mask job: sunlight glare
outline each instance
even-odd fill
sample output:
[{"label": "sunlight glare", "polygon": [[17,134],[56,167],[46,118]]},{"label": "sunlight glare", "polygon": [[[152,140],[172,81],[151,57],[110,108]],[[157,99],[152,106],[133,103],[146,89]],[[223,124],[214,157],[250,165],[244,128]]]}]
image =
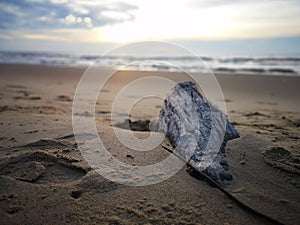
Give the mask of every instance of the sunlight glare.
[{"label": "sunlight glare", "polygon": [[[188,36],[192,39],[198,39],[196,38],[207,39],[212,38],[216,39],[223,38],[228,30],[235,25],[230,20],[234,14],[231,9],[225,10],[221,7],[210,9],[206,9],[202,10],[189,8],[184,8],[180,5],[173,4],[171,11],[166,11],[165,9],[170,7],[169,3],[164,2],[160,3],[160,7],[150,2],[146,2],[141,5],[139,10],[135,12],[135,20],[127,22],[104,27],[102,30],[104,41],[121,42],[148,40],[184,39]],[[161,4],[166,4],[163,7]]]}]

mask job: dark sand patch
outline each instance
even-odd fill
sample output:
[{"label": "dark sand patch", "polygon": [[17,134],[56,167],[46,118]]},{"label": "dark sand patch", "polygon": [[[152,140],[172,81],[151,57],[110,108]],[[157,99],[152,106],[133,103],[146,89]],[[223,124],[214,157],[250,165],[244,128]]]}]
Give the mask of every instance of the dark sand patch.
[{"label": "dark sand patch", "polygon": [[111,114],[111,112],[109,111],[99,111],[96,113],[103,114]]},{"label": "dark sand patch", "polygon": [[68,96],[64,95],[60,95],[56,97],[56,100],[61,101],[71,102],[73,100]]},{"label": "dark sand patch", "polygon": [[39,96],[14,96],[13,99],[18,100],[41,100],[41,97]]},{"label": "dark sand patch", "polygon": [[247,113],[243,115],[246,117],[258,116],[257,117],[259,116],[266,117],[271,117],[267,115],[259,112],[255,112],[253,113]]},{"label": "dark sand patch", "polygon": [[30,134],[39,132],[39,130],[33,130],[29,131],[24,131],[24,134]]},{"label": "dark sand patch", "polygon": [[61,112],[61,110],[58,110],[56,107],[44,105],[38,106],[34,106],[8,105],[2,105],[4,106],[0,106],[0,113],[3,112],[12,111],[22,113],[30,113],[47,114],[56,114],[57,112]]},{"label": "dark sand patch", "polygon": [[17,96],[14,96],[13,99],[18,100],[41,100],[41,97],[36,95],[33,95],[32,97],[31,93],[26,90],[18,90],[15,92],[21,95]]},{"label": "dark sand patch", "polygon": [[0,112],[4,112],[9,110],[9,106],[7,105],[3,105],[5,106],[0,106]]},{"label": "dark sand patch", "polygon": [[149,132],[150,130],[149,126],[150,124],[150,120],[145,120],[131,121],[131,119],[126,119],[124,122],[115,124],[115,126],[121,128],[130,130],[135,131]]}]

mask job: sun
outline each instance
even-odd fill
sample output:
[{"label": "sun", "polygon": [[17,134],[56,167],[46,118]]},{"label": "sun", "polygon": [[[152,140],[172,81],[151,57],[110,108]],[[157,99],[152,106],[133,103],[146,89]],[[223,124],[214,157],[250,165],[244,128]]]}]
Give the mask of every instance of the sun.
[{"label": "sun", "polygon": [[167,11],[165,9],[170,7],[169,3],[161,2],[160,4],[167,4],[158,8],[156,4],[151,4],[146,1],[138,10],[134,12],[134,20],[118,24],[107,26],[101,28],[101,35],[103,41],[116,42],[126,42],[152,40],[161,41],[167,40],[194,39],[201,40],[210,39],[220,39],[231,33],[230,30],[236,25],[231,22],[232,15],[235,14],[229,10],[225,10],[221,8],[207,9],[199,11],[199,10],[191,8],[184,8],[180,5],[173,4],[171,10]]}]

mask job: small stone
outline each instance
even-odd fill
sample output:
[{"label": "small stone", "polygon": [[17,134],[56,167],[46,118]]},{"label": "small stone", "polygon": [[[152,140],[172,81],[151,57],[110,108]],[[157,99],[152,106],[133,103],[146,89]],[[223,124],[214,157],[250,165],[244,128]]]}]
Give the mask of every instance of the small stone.
[{"label": "small stone", "polygon": [[247,162],[245,160],[241,160],[240,163],[242,165],[243,165]]}]

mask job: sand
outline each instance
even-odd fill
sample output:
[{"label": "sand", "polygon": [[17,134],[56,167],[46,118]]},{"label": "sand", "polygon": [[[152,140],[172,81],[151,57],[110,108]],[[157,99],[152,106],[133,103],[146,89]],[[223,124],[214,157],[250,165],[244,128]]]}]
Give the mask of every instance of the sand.
[{"label": "sand", "polygon": [[[210,186],[206,181],[190,176],[185,167],[169,179],[154,185],[138,187],[132,187],[112,182],[104,178],[94,171],[82,157],[73,136],[72,119],[72,103],[77,85],[86,68],[73,68],[21,65],[0,65],[0,130],[0,216],[2,224],[269,224],[264,220],[241,207],[217,189]],[[234,178],[223,187],[245,204],[264,214],[285,224],[296,224],[300,219],[300,141],[300,88],[300,78],[283,76],[241,75],[217,74],[217,78],[224,94],[228,117],[240,133],[241,138],[231,141],[226,148],[228,165]],[[99,134],[112,155],[122,161],[132,165],[144,165],[158,162],[169,155],[160,145],[151,152],[137,152],[127,148],[118,142],[111,127],[110,113],[113,99],[124,86],[137,78],[151,76],[161,76],[178,82],[188,79],[183,73],[124,71],[116,74],[104,88],[97,102],[95,119]],[[145,137],[149,135],[143,123],[158,115],[162,103],[162,99],[148,99],[143,102],[139,102],[131,112],[131,121],[140,121],[132,124],[137,137]],[[124,122],[124,115],[119,115],[117,119]],[[140,93],[137,88],[133,97],[137,97]],[[101,69],[99,73],[105,73],[106,69]]]}]

